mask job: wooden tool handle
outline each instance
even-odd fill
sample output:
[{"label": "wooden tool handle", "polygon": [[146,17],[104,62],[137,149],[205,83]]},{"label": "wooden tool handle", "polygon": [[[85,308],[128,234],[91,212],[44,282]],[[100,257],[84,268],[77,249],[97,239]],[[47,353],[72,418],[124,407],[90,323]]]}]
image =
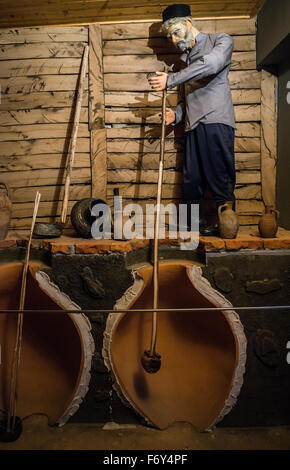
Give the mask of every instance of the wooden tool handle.
[{"label": "wooden tool handle", "polygon": [[80,115],[83,93],[85,86],[85,82],[88,59],[89,46],[86,46],[83,55],[81,72],[80,76],[76,107],[73,126],[72,135],[70,143],[69,154],[69,159],[68,164],[66,170],[66,177],[65,182],[64,197],[62,206],[61,219],[61,223],[64,225],[66,221],[69,195],[70,182],[74,159],[77,137]]},{"label": "wooden tool handle", "polygon": [[[160,151],[159,166],[158,175],[157,198],[157,206],[155,223],[154,230],[154,255],[153,278],[153,308],[156,309],[158,308],[158,297],[159,283],[158,279],[159,267],[159,258],[158,247],[159,237],[160,215],[160,208],[162,192],[164,158],[165,140],[166,122],[165,118],[166,112],[166,97],[167,93],[165,88],[162,93],[162,121],[161,136]],[[150,354],[152,357],[155,352],[156,343],[157,335],[157,312],[153,310],[152,321],[152,330],[151,339]],[[167,67],[165,67],[165,71],[167,74]]]},{"label": "wooden tool handle", "polygon": [[[18,381],[18,373],[20,362],[21,347],[22,341],[23,319],[23,313],[18,313],[17,318],[17,325],[16,338],[14,348],[11,372],[11,378],[9,400],[9,406],[7,424],[7,433],[14,429],[16,412],[17,391]],[[25,304],[26,286],[27,276],[32,238],[41,195],[38,191],[35,198],[34,209],[28,244],[26,249],[26,253],[24,265],[22,273],[22,279],[19,306],[19,310],[23,310]]]}]

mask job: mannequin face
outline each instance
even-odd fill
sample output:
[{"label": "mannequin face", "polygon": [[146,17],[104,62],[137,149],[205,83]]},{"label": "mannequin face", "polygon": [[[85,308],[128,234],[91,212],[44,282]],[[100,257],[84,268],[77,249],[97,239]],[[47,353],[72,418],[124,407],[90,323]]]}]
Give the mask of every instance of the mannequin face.
[{"label": "mannequin face", "polygon": [[183,52],[187,49],[191,49],[195,42],[193,34],[192,23],[187,19],[185,24],[181,22],[176,23],[168,28],[167,33],[167,38],[171,40],[176,48]]}]

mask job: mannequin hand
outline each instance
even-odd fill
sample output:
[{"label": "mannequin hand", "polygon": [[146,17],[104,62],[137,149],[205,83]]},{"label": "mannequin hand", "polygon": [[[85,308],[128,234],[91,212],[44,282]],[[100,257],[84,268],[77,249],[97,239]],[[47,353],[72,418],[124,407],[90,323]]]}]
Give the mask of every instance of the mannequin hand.
[{"label": "mannequin hand", "polygon": [[175,113],[172,109],[168,108],[166,108],[165,118],[166,124],[167,125],[168,125],[172,124],[175,120],[176,118]]},{"label": "mannequin hand", "polygon": [[167,78],[168,74],[164,72],[156,72],[156,75],[158,76],[153,76],[149,77],[149,83],[154,90],[157,91],[161,91],[166,89],[167,82]]}]

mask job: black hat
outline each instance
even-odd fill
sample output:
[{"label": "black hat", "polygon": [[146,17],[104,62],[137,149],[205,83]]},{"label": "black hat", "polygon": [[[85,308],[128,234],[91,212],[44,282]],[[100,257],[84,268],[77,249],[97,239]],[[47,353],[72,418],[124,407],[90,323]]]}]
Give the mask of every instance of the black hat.
[{"label": "black hat", "polygon": [[163,18],[163,22],[164,22],[172,18],[179,17],[184,17],[191,16],[191,13],[190,6],[186,4],[174,4],[169,6],[162,12]]}]

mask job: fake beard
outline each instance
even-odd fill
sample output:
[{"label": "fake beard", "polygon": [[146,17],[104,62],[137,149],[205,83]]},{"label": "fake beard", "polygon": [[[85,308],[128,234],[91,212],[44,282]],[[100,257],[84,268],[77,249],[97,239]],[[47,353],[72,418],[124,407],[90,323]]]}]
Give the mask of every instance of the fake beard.
[{"label": "fake beard", "polygon": [[180,40],[176,45],[177,48],[183,52],[187,50],[187,49],[191,49],[195,43],[193,35],[192,30],[188,28],[186,33],[184,39]]}]

